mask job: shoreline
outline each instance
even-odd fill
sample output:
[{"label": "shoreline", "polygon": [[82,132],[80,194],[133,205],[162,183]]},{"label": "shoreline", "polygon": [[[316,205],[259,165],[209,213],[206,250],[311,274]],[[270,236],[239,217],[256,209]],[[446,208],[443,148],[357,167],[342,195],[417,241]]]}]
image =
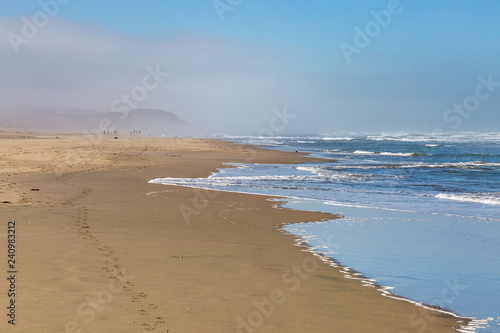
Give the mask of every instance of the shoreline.
[{"label": "shoreline", "polygon": [[[389,286],[383,286],[377,283],[376,280],[368,278],[355,269],[346,266],[340,263],[333,258],[320,253],[313,247],[307,244],[307,242],[303,237],[287,231],[282,228],[288,225],[292,225],[295,223],[284,223],[277,226],[277,231],[284,234],[292,236],[296,238],[295,246],[299,247],[306,248],[304,251],[308,252],[318,257],[321,261],[345,274],[345,278],[359,281],[368,287],[374,287],[379,291],[381,296],[391,298],[395,300],[407,302],[416,306],[432,311],[436,311],[460,319],[464,319],[469,321],[469,325],[461,328],[468,332],[475,327],[473,323],[477,320],[473,317],[468,317],[457,314],[451,310],[438,306],[428,304],[421,302],[399,295],[395,294],[390,291],[393,287]],[[315,200],[289,196],[285,197],[281,195],[271,195],[267,194],[218,189],[216,190],[208,188],[186,185],[182,185],[155,183],[154,179],[149,183],[158,184],[166,186],[183,187],[208,191],[215,191],[239,194],[246,194],[265,197],[267,200],[277,203],[274,207],[286,209],[299,212],[309,211],[324,214],[332,214],[332,213],[316,210],[303,210],[298,208],[284,207],[288,199]],[[417,213],[410,211],[396,210],[385,208],[362,207],[354,206],[347,207],[359,208],[378,209],[390,211],[394,211],[408,213]],[[306,221],[302,223],[312,223],[326,221],[324,220]],[[343,216],[334,214],[331,219],[343,218]],[[466,216],[460,216],[458,217],[471,218]]]},{"label": "shoreline", "polygon": [[[255,151],[254,162],[293,163],[314,159],[292,153],[282,153],[206,139],[134,138],[105,139],[98,147],[88,146],[81,137],[60,136],[56,141],[53,136],[34,136],[39,138],[17,139],[15,143],[2,140],[2,191],[1,195],[10,198],[12,204],[2,204],[2,220],[14,218],[19,221],[19,240],[23,246],[21,270],[24,279],[19,300],[19,328],[30,331],[124,331],[187,332],[201,330],[212,332],[238,331],[327,332],[334,328],[340,331],[398,332],[428,330],[434,332],[455,332],[468,321],[382,297],[377,291],[345,278],[341,271],[318,260],[304,248],[298,252],[295,244],[299,237],[280,234],[279,225],[329,218],[333,215],[278,208],[261,196],[169,186],[158,187],[146,182],[160,176],[197,177],[206,176],[229,160],[244,162]],[[78,164],[58,162],[69,150],[78,152]],[[179,208],[183,205],[192,209],[189,223],[185,222]],[[89,297],[98,301],[97,305],[84,303]]]},{"label": "shoreline", "polygon": [[[324,262],[330,266],[339,269],[345,276],[345,278],[360,281],[368,287],[373,287],[377,289],[382,297],[388,297],[393,299],[410,303],[428,310],[435,311],[461,319],[464,319],[474,321],[473,317],[460,316],[452,311],[445,308],[424,303],[407,298],[390,292],[392,288],[391,286],[383,286],[377,283],[375,279],[368,278],[358,271],[350,267],[341,264],[333,258],[317,252],[315,248],[307,244],[307,242],[301,237],[289,232],[283,230],[283,233],[290,234],[297,238],[296,246],[301,247],[306,247],[306,251],[320,258]],[[313,221],[309,222],[303,222],[308,223],[320,222],[318,221]],[[461,329],[466,329],[472,326],[466,326]]]}]

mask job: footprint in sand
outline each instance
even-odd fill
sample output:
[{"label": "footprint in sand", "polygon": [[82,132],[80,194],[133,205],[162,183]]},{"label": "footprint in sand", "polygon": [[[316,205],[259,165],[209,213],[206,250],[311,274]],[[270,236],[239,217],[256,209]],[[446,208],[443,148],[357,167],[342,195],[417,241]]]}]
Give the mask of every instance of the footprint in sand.
[{"label": "footprint in sand", "polygon": [[[66,204],[77,208],[76,219],[76,226],[78,234],[87,240],[89,240],[96,250],[96,254],[100,254],[104,259],[116,254],[110,247],[106,245],[92,234],[88,219],[88,208],[78,205],[78,201],[82,199],[90,193],[90,189],[84,189],[79,195],[74,198],[67,201]],[[167,310],[161,309],[158,305],[147,302],[147,294],[142,291],[131,296],[131,305],[137,309],[137,313],[146,321],[140,324],[136,321],[132,321],[147,331],[153,331],[158,329],[162,332],[170,332],[161,328],[166,322],[162,317],[157,316]],[[102,269],[106,274],[102,276],[111,279],[116,279],[125,275],[121,272],[116,272],[117,269],[121,269],[123,267],[117,263],[121,260],[115,255],[111,260],[107,259],[102,261]],[[132,293],[137,284],[127,281],[121,290]]]}]

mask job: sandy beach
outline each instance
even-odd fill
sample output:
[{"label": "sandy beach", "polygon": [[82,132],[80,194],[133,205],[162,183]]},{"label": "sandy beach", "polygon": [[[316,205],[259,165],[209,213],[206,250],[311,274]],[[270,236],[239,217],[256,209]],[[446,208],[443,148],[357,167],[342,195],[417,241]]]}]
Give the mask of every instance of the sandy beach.
[{"label": "sandy beach", "polygon": [[252,163],[298,163],[315,160],[297,153],[279,152],[205,139],[164,138],[123,136],[31,135],[19,133],[0,132],[0,246],[4,258],[3,271],[7,279],[7,230],[9,221],[16,221],[15,326],[8,323],[8,281],[3,279],[0,301],[3,311],[0,332],[338,332],[456,332],[467,320],[417,306],[412,303],[383,296],[375,287],[366,286],[359,280],[345,278],[340,268],[333,267],[297,244],[296,237],[280,232],[279,227],[284,224],[336,218],[329,214],[295,211],[279,208],[265,196],[209,191],[147,183],[152,179],[160,177],[206,177],[227,162]]}]

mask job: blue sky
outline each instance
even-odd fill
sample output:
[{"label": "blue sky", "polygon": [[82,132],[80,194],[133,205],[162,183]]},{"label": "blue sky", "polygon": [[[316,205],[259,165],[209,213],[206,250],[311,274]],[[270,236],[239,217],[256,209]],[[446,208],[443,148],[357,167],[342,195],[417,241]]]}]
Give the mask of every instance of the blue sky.
[{"label": "blue sky", "polygon": [[[6,70],[0,78],[0,92],[5,108],[41,107],[48,108],[87,108],[109,110],[111,102],[140,83],[146,73],[145,68],[159,66],[170,75],[160,86],[139,103],[140,107],[153,107],[173,111],[203,131],[252,133],[266,125],[272,117],[274,108],[285,109],[297,116],[285,131],[291,132],[382,131],[432,131],[438,129],[449,131],[497,131],[500,118],[500,87],[494,86],[486,99],[474,97],[481,77],[500,82],[500,36],[500,3],[496,1],[411,1],[308,1],[220,0],[218,4],[232,9],[224,12],[222,21],[212,0],[132,1],[70,1],[58,5],[57,13],[38,29],[37,35],[18,45],[17,54],[12,47],[12,32],[22,37],[23,17],[33,22],[33,16],[45,9],[40,3],[53,4],[58,0],[26,1],[18,3],[0,2],[0,59]],[[348,45],[358,50],[346,58],[340,45]],[[469,102],[469,111],[458,112],[454,105]],[[357,30],[365,34],[364,44],[356,44]],[[383,24],[374,17],[374,13],[385,20]]]}]

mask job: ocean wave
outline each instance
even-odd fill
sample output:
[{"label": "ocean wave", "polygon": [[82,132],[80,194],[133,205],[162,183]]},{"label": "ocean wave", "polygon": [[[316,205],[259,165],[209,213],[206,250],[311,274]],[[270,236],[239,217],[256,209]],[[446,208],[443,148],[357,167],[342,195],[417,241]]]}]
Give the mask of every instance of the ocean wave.
[{"label": "ocean wave", "polygon": [[252,184],[258,181],[262,182],[267,181],[296,181],[312,181],[313,176],[284,175],[249,176],[216,176],[212,175],[206,178],[158,178],[149,182],[155,183],[168,184],[172,185],[203,186],[209,185],[210,186],[235,185]]},{"label": "ocean wave", "polygon": [[343,151],[340,149],[324,149],[320,152],[325,153],[338,153]]},{"label": "ocean wave", "polygon": [[470,162],[442,163],[431,164],[427,164],[422,162],[416,162],[410,163],[406,162],[398,163],[371,164],[343,165],[331,165],[326,168],[333,170],[360,169],[410,169],[414,168],[431,169],[447,168],[454,169],[474,169],[478,170],[485,169],[500,167],[500,163],[496,163],[479,161],[474,161]]},{"label": "ocean wave", "polygon": [[377,137],[369,136],[368,135],[367,140],[378,141],[392,141],[411,142],[420,142],[435,141],[438,139],[432,137],[428,138],[421,138],[403,137],[399,138],[395,137]]},{"label": "ocean wave", "polygon": [[317,166],[299,166],[295,169],[302,171],[306,171],[315,174],[319,176],[325,176],[333,174],[338,174],[339,172],[332,168]]},{"label": "ocean wave", "polygon": [[500,193],[494,192],[496,193],[441,193],[434,196],[439,199],[453,200],[456,201],[471,202],[480,203],[490,205],[500,205]]},{"label": "ocean wave", "polygon": [[412,156],[421,155],[418,153],[397,153],[385,152],[381,152],[380,155],[389,156]]},{"label": "ocean wave", "polygon": [[372,155],[391,156],[400,156],[404,157],[417,156],[424,156],[427,154],[413,152],[409,153],[404,153],[384,152],[376,152],[360,150],[357,150],[353,152],[353,154],[364,155]]},{"label": "ocean wave", "polygon": [[352,153],[354,154],[370,155],[372,155],[376,154],[375,152],[367,151],[359,150],[357,150]]},{"label": "ocean wave", "polygon": [[[345,179],[354,181],[370,179],[391,178],[400,178],[400,176],[395,175],[389,176],[385,175],[385,176],[370,174],[365,174],[346,171],[341,167],[326,167],[312,166],[314,167],[306,166],[299,166],[296,170],[307,171],[317,175],[316,181],[330,181],[345,180]],[[337,171],[341,169],[343,171]]]},{"label": "ocean wave", "polygon": [[313,173],[317,173],[317,170],[321,169],[321,167],[313,166],[297,166],[296,169],[298,170],[311,172]]},{"label": "ocean wave", "polygon": [[325,141],[350,141],[354,139],[353,137],[322,137],[321,139]]},{"label": "ocean wave", "polygon": [[482,169],[492,167],[500,167],[500,163],[487,162],[481,161],[471,161],[467,162],[446,163],[436,164],[423,164],[418,167],[427,168],[453,168],[474,169]]},{"label": "ocean wave", "polygon": [[320,134],[316,136],[279,135],[271,136],[247,135],[215,135],[210,137],[218,137],[226,139],[269,139],[300,140],[313,140],[336,141],[349,141],[364,138],[371,141],[385,141],[418,142],[425,142],[429,141],[432,145],[438,142],[472,142],[476,141],[489,142],[500,142],[500,133],[476,133],[472,132],[450,133],[421,133],[399,132],[383,133],[336,133]]},{"label": "ocean wave", "polygon": [[384,133],[365,136],[367,140],[378,141],[389,141],[412,142],[479,142],[477,141],[486,142],[500,142],[500,133],[479,133],[467,132],[465,133]]},{"label": "ocean wave", "polygon": [[297,170],[307,171],[313,173],[310,175],[281,175],[249,176],[220,176],[221,174],[215,174],[205,178],[159,178],[151,180],[150,183],[155,183],[167,185],[171,185],[206,188],[214,188],[235,186],[254,187],[263,187],[288,188],[290,184],[309,184],[329,182],[334,182],[346,180],[351,180],[355,181],[373,177],[372,175],[359,174],[348,172],[341,172],[312,167],[298,167]]}]

